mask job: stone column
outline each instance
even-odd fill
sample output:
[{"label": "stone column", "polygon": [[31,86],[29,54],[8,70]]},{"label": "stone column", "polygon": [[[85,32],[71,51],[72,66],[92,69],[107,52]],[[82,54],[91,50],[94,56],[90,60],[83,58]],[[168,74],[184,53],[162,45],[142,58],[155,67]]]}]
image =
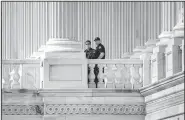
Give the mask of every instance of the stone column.
[{"label": "stone column", "polygon": [[178,13],[177,17],[178,16],[177,20],[178,18],[178,21],[174,28],[173,29],[173,36],[175,37],[179,37],[184,38],[184,2],[181,2],[176,4],[180,4],[176,7],[179,7],[177,9]]},{"label": "stone column", "polygon": [[60,24],[59,26],[60,20],[59,14],[60,12],[60,4],[57,2],[50,2],[49,5],[49,25],[50,31],[49,29],[50,36],[48,37],[53,38],[59,38],[60,36],[60,28],[59,30]]},{"label": "stone column", "polygon": [[174,26],[171,26],[170,21],[171,17],[170,14],[171,14],[168,8],[171,6],[167,5],[171,3],[168,2],[162,2],[162,32],[158,37],[160,40],[159,44],[158,42],[157,45],[166,45],[171,36],[171,28]]}]

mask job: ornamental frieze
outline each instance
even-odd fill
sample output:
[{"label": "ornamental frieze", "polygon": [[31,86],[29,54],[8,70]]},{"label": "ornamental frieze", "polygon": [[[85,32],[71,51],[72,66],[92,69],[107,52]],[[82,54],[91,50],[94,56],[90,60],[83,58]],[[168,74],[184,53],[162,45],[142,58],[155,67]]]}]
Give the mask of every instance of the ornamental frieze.
[{"label": "ornamental frieze", "polygon": [[73,114],[77,114],[81,115],[81,114],[85,115],[100,114],[105,115],[103,114],[112,115],[145,115],[145,106],[143,105],[129,105],[111,104],[46,104],[44,105],[2,105],[2,114],[5,115],[58,115]]},{"label": "ornamental frieze", "polygon": [[43,115],[44,105],[2,105],[2,114],[5,115]]},{"label": "ornamental frieze", "polygon": [[45,111],[44,109],[46,115],[57,115],[74,114],[82,114],[86,115],[91,114],[101,114],[118,115],[144,115],[145,113],[145,106],[143,105],[128,105],[112,104],[87,104],[83,105],[79,104],[46,104],[45,107]]}]

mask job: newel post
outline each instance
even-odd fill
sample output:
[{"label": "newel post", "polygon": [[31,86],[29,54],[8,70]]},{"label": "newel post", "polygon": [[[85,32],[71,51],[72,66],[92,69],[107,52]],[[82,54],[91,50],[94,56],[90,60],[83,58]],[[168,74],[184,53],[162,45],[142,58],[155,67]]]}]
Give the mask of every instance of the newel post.
[{"label": "newel post", "polygon": [[143,59],[143,71],[142,75],[143,81],[143,86],[144,86],[148,85],[152,83],[151,80],[151,57],[152,53],[145,53],[141,55],[140,58],[142,61]]}]

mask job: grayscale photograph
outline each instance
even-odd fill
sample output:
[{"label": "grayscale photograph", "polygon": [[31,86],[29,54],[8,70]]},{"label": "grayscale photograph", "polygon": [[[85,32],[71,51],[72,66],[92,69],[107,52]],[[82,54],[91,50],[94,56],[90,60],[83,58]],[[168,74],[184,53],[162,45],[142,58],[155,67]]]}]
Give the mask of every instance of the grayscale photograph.
[{"label": "grayscale photograph", "polygon": [[1,120],[184,120],[184,18],[184,2],[180,1],[62,1],[40,0],[15,1],[1,0],[1,40],[0,45],[1,67],[0,71],[1,81],[1,93],[0,97],[1,101]]}]

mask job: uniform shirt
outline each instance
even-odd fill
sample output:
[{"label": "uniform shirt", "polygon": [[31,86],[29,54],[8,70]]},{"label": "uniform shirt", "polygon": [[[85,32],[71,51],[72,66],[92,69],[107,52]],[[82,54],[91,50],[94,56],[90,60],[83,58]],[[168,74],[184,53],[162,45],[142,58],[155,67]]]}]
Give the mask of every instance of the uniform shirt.
[{"label": "uniform shirt", "polygon": [[99,46],[98,44],[96,48],[96,52],[95,55],[96,53],[96,57],[97,59],[102,51],[104,54],[104,56],[100,59],[105,59],[105,48],[100,42]]},{"label": "uniform shirt", "polygon": [[86,58],[89,59],[95,59],[95,49],[89,48],[91,49],[87,49],[84,51],[86,54]]}]

